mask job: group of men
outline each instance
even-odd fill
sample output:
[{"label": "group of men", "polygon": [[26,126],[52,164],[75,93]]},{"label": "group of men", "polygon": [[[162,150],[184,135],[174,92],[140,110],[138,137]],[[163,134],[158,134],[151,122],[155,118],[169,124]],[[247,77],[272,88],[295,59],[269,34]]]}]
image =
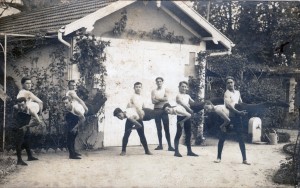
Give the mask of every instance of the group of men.
[{"label": "group of men", "polygon": [[[191,98],[187,93],[188,83],[184,81],[179,83],[179,93],[176,98],[177,103],[184,109],[180,112],[179,108],[173,109],[169,104],[169,91],[164,88],[163,85],[164,79],[161,77],[157,77],[155,80],[158,87],[152,91],[151,94],[152,103],[154,104],[154,109],[145,108],[143,99],[141,95],[142,83],[138,82],[134,83],[134,93],[129,102],[126,109],[124,111],[119,108],[115,109],[113,114],[121,120],[126,119],[124,136],[122,142],[122,150],[121,155],[125,155],[129,136],[130,136],[132,129],[136,129],[140,138],[140,140],[145,150],[146,154],[150,155],[152,154],[149,150],[144,132],[144,128],[143,121],[148,121],[154,119],[156,124],[158,139],[158,145],[154,150],[163,150],[162,139],[162,124],[163,124],[165,135],[168,145],[168,151],[175,151],[175,156],[182,157],[182,156],[179,152],[179,147],[178,149],[179,142],[182,132],[182,127],[184,127],[186,134],[186,142],[188,150],[187,155],[192,156],[199,156],[192,152],[190,143],[191,133],[191,127],[190,114],[186,111],[187,109],[190,113],[194,113],[190,108],[190,103],[194,101]],[[172,147],[169,128],[169,118],[168,114],[178,115],[178,120],[177,131],[174,144],[175,145],[175,149]]]},{"label": "group of men", "polygon": [[[26,149],[28,160],[29,161],[39,160],[31,155],[33,154],[30,149],[30,127],[38,126],[42,124],[40,117],[43,107],[43,101],[41,100],[35,95],[30,91],[32,87],[32,80],[28,77],[23,77],[21,80],[22,89],[18,92],[16,103],[13,107],[13,123],[11,128],[13,135],[16,149],[17,153],[17,165],[28,165],[22,160],[21,153],[22,149]],[[69,159],[81,159],[79,153],[75,152],[75,140],[78,133],[78,128],[84,124],[85,117],[93,115],[97,113],[102,105],[105,103],[106,99],[105,97],[94,99],[91,105],[88,105],[82,100],[78,97],[75,91],[75,87],[76,85],[74,80],[70,80],[68,83],[68,90],[65,95],[62,99],[65,109],[65,118],[67,126],[67,146],[69,153]]]},{"label": "group of men", "polygon": [[[245,146],[242,136],[241,116],[247,114],[246,110],[240,110],[236,109],[236,104],[242,103],[240,92],[234,89],[234,77],[226,77],[226,91],[224,95],[224,105],[220,105],[214,106],[209,100],[201,103],[197,103],[187,94],[188,90],[188,83],[184,81],[179,83],[179,92],[176,97],[177,106],[172,107],[169,103],[168,92],[163,86],[164,79],[160,76],[155,80],[158,87],[151,92],[151,98],[154,105],[154,109],[144,108],[143,101],[141,95],[142,83],[138,82],[134,83],[134,92],[135,92],[131,98],[129,103],[124,111],[119,108],[114,109],[114,116],[115,116],[122,120],[126,118],[125,129],[122,144],[122,150],[121,155],[126,155],[126,148],[130,134],[132,129],[136,129],[139,135],[146,154],[150,155],[152,154],[149,150],[145,136],[143,121],[148,121],[154,118],[156,123],[158,138],[158,145],[155,150],[163,150],[162,139],[162,129],[161,120],[163,123],[166,137],[168,144],[168,151],[175,151],[174,156],[178,157],[182,157],[179,151],[178,144],[179,146],[179,140],[182,134],[182,129],[184,129],[186,135],[185,139],[185,143],[187,147],[187,156],[199,156],[192,151],[191,146],[191,122],[190,118],[192,114],[204,109],[208,112],[214,112],[224,119],[224,123],[219,127],[222,129],[218,145],[218,153],[216,163],[221,162],[221,156],[223,147],[228,131],[233,128],[236,131],[243,159],[242,163],[249,165],[251,164],[247,162]],[[174,141],[175,149],[172,147],[170,139],[169,122],[168,114],[177,115],[177,129]]]},{"label": "group of men", "polygon": [[[126,119],[124,136],[122,142],[122,151],[120,155],[126,155],[126,149],[131,131],[136,130],[147,155],[151,155],[144,132],[144,128],[143,121],[155,120],[158,138],[158,145],[154,150],[163,150],[162,139],[162,123],[163,125],[168,146],[168,151],[174,151],[174,156],[178,157],[182,157],[179,151],[179,140],[182,134],[182,128],[185,132],[185,140],[188,156],[199,156],[191,150],[191,116],[204,108],[207,112],[215,112],[225,121],[220,127],[221,132],[218,144],[218,151],[216,163],[220,163],[224,144],[228,133],[232,130],[236,132],[242,156],[242,164],[251,165],[247,162],[245,144],[242,137],[242,131],[241,116],[247,114],[247,110],[263,107],[269,107],[275,105],[285,107],[286,104],[263,103],[257,104],[246,104],[242,102],[240,92],[233,87],[235,83],[234,78],[229,76],[225,78],[226,84],[226,91],[224,95],[224,104],[215,106],[210,101],[200,102],[195,102],[188,93],[188,83],[185,81],[181,81],[178,86],[179,92],[176,97],[176,106],[169,105],[169,91],[163,86],[164,80],[161,76],[155,79],[157,87],[151,93],[151,98],[154,105],[154,109],[145,108],[143,98],[141,95],[142,87],[142,83],[138,82],[134,83],[134,93],[124,111],[119,108],[114,109],[113,115],[122,120]],[[25,147],[28,157],[28,161],[39,160],[32,156],[29,145],[29,127],[40,125],[41,121],[38,115],[42,112],[43,106],[43,102],[30,91],[32,83],[30,78],[25,77],[21,79],[22,88],[17,97],[16,104],[14,107],[14,125],[12,129],[15,136],[15,144],[18,158],[17,165],[28,165],[21,159],[21,151]],[[95,115],[106,101],[106,97],[102,98],[97,97],[93,99],[92,105],[87,104],[76,95],[75,88],[76,85],[74,80],[68,81],[68,90],[66,94],[62,99],[66,111],[65,118],[67,125],[67,146],[70,159],[80,159],[80,154],[75,151],[75,140],[78,133],[78,128],[84,124],[85,117]],[[169,128],[169,115],[177,115],[177,129],[174,141],[175,148],[172,147]]]}]

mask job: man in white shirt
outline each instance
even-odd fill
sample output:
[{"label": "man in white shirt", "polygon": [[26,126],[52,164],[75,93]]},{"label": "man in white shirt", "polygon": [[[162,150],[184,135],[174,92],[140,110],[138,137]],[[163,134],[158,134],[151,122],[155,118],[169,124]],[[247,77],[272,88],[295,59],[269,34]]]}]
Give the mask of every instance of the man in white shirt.
[{"label": "man in white shirt", "polygon": [[67,124],[67,146],[69,153],[69,159],[81,159],[79,153],[75,152],[75,140],[78,133],[78,130],[79,126],[82,126],[85,120],[84,113],[84,109],[82,108],[78,108],[78,106],[76,106],[72,105],[72,99],[68,96],[66,96],[62,98],[62,101],[67,112],[65,115],[65,119]]},{"label": "man in white shirt", "polygon": [[17,96],[17,99],[24,97],[26,100],[26,104],[29,109],[35,114],[32,119],[30,123],[36,125],[41,123],[41,121],[39,118],[38,114],[41,114],[43,107],[43,101],[42,101],[35,95],[30,91],[32,86],[32,82],[30,78],[28,77],[23,77],[21,80],[22,88],[19,92]]},{"label": "man in white shirt", "polygon": [[[156,111],[160,111],[167,102],[168,104],[168,92],[163,86],[164,79],[162,77],[158,77],[154,80],[156,81],[157,88],[152,91],[151,94],[152,103],[154,104],[154,110]],[[169,123],[169,118],[167,113],[162,113],[162,115],[155,118],[155,120],[157,131],[158,136],[159,144],[155,149],[156,150],[161,150],[163,149],[162,142],[162,123],[160,122],[164,122],[163,123],[165,134],[166,139],[168,143],[168,151],[175,151],[171,144],[170,138]]]},{"label": "man in white shirt", "polygon": [[[184,129],[186,135],[185,140],[187,148],[187,155],[197,157],[198,155],[193,152],[192,153],[191,144],[191,120],[185,116],[177,115],[177,129],[174,141],[175,149],[175,151],[174,156],[178,157],[182,157],[182,156],[179,151],[179,140],[182,134],[182,130],[183,128]],[[188,113],[193,114],[194,112],[191,108],[190,104],[195,102],[194,101],[187,93],[188,89],[188,83],[185,81],[181,81],[179,84],[179,93],[176,97],[176,101],[178,105],[181,105]],[[183,127],[182,129],[182,123],[183,121]]]},{"label": "man in white shirt", "polygon": [[[244,111],[240,111],[235,108],[236,103],[237,104],[242,103],[242,101],[241,96],[239,91],[235,90],[234,86],[235,82],[233,77],[229,76],[230,77],[226,77],[225,82],[226,80],[226,91],[224,94],[224,101],[225,105],[229,110],[229,115],[230,121],[233,126],[233,129],[236,133],[239,142],[239,146],[241,151],[243,160],[243,164],[249,165],[251,164],[247,162],[245,144],[242,137],[242,129],[241,116],[247,114],[247,112],[243,110]],[[220,136],[218,144],[218,153],[216,163],[220,163],[221,161],[221,157],[224,144],[227,134],[228,131],[221,131]]]},{"label": "man in white shirt", "polygon": [[72,104],[76,106],[78,106],[78,108],[82,108],[84,111],[84,113],[85,117],[92,116],[98,113],[100,109],[105,103],[107,99],[105,95],[100,93],[98,93],[94,96],[92,100],[87,101],[83,101],[77,94],[75,89],[76,87],[76,85],[75,80],[69,80],[68,83],[68,91],[66,92],[66,96],[70,97],[72,100]]},{"label": "man in white shirt", "polygon": [[120,155],[122,156],[126,155],[126,149],[128,142],[129,137],[131,133],[132,128],[137,129],[137,132],[140,138],[140,140],[144,148],[145,152],[145,154],[149,155],[153,155],[152,154],[149,150],[144,132],[144,128],[143,121],[138,117],[143,116],[137,112],[141,112],[144,107],[144,103],[141,94],[142,87],[142,83],[138,82],[137,81],[134,85],[134,90],[135,92],[131,98],[129,103],[127,106],[127,112],[123,113],[121,109],[117,108],[114,112],[114,116],[118,117],[119,119],[123,119],[127,118],[125,125],[125,130],[122,142],[122,151]]}]

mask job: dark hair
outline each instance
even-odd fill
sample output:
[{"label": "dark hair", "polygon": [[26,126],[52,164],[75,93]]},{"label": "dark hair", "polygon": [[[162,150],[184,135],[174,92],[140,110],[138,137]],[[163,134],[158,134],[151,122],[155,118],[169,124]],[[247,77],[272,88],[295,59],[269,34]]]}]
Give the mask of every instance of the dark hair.
[{"label": "dark hair", "polygon": [[27,77],[23,77],[21,80],[21,84],[23,84],[28,80],[32,81],[31,80],[31,78]]},{"label": "dark hair", "polygon": [[204,104],[205,105],[213,105],[213,104],[210,100],[206,100]]},{"label": "dark hair", "polygon": [[227,76],[225,79],[226,83],[228,79],[230,79],[234,81],[235,81],[234,77],[230,76]]},{"label": "dark hair", "polygon": [[134,88],[136,85],[142,85],[142,83],[140,82],[135,82],[134,84]]},{"label": "dark hair", "polygon": [[26,98],[25,97],[21,97],[16,99],[16,103],[19,103],[17,104],[24,102],[26,103]]},{"label": "dark hair", "polygon": [[163,83],[164,79],[162,77],[158,77],[154,80],[157,81],[160,79]]},{"label": "dark hair", "polygon": [[123,112],[120,108],[116,108],[113,113],[114,116],[116,116],[121,113]]},{"label": "dark hair", "polygon": [[75,83],[75,80],[69,80],[68,83],[69,86],[70,84],[71,83]]},{"label": "dark hair", "polygon": [[183,85],[181,84],[186,84],[188,87],[188,82],[184,81],[180,81],[182,82],[179,82],[179,86]]},{"label": "dark hair", "polygon": [[169,107],[170,109],[171,105],[169,103],[165,103],[162,108],[164,111],[165,109],[165,108]]},{"label": "dark hair", "polygon": [[68,96],[64,96],[62,99],[62,101],[67,100],[71,101],[71,98]]}]

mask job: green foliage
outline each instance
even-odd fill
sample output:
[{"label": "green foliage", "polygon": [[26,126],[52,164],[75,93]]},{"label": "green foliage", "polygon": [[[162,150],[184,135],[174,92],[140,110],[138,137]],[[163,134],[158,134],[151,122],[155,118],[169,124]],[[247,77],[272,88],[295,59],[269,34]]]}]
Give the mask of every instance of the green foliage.
[{"label": "green foliage", "polygon": [[120,36],[125,30],[125,29],[127,22],[127,11],[125,10],[124,9],[121,13],[122,17],[121,18],[118,22],[115,22],[115,25],[113,29],[113,34],[117,36]]},{"label": "green foliage", "polygon": [[189,40],[192,44],[197,45],[199,45],[201,41],[201,38],[197,37],[190,37]]},{"label": "green foliage", "polygon": [[[105,78],[103,77],[107,75],[106,67],[103,63],[106,59],[106,54],[105,56],[104,49],[111,44],[108,42],[99,40],[93,35],[88,34],[83,30],[81,30],[76,33],[76,42],[73,53],[73,58],[72,56],[71,61],[73,64],[77,64],[80,74],[81,78],[84,79],[86,84],[88,85],[92,85],[94,80],[95,74],[100,74],[100,77]],[[105,79],[102,79],[103,85],[105,85],[104,80]]]},{"label": "green foliage", "polygon": [[[293,53],[298,52],[300,41],[299,43],[300,30],[294,29],[299,27],[300,3],[298,2],[294,2],[258,1],[234,1],[204,1],[202,0],[194,2],[194,9],[202,15],[206,16],[209,11],[209,21],[218,29],[231,39],[236,45],[233,49],[233,53],[238,53],[247,58],[248,63],[255,64],[263,64],[271,66],[283,65],[280,55],[274,50],[285,42],[290,42],[284,49],[284,54],[287,60],[286,65],[291,66],[293,63]],[[208,6],[210,7],[208,12]]]},{"label": "green foliage", "polygon": [[[253,67],[247,64],[247,59],[243,56],[238,54],[234,54],[230,56],[225,56],[207,57],[207,62],[209,62],[207,68],[217,74],[220,78],[213,77],[209,78],[211,79],[212,86],[211,90],[207,90],[206,96],[209,98],[222,97],[226,89],[225,87],[226,85],[224,79],[227,76],[234,76],[236,79],[236,89],[240,90],[242,96],[243,102],[248,103],[258,103],[266,101],[285,101],[286,95],[285,90],[283,87],[284,78],[279,77],[273,78],[263,78],[258,75],[255,71],[259,69],[259,67]],[[265,128],[270,127],[282,127],[285,116],[285,109],[276,107],[273,107],[268,109],[259,111],[255,114],[249,114],[249,118],[252,116],[257,116],[262,118],[263,122]],[[248,119],[246,117],[245,121]]]},{"label": "green foliage", "polygon": [[[93,35],[88,34],[83,30],[81,30],[76,33],[76,43],[74,49],[73,56],[70,61],[74,64],[77,64],[80,74],[81,78],[77,84],[77,93],[80,98],[86,102],[92,102],[93,97],[90,95],[95,93],[91,92],[96,89],[92,86],[96,85],[100,87],[96,91],[96,96],[99,96],[99,100],[105,98],[105,89],[106,87],[105,78],[107,75],[107,71],[104,62],[106,59],[106,55],[104,51],[106,47],[110,45],[110,42],[103,41],[99,40]],[[89,116],[86,120],[86,126],[79,131],[79,135],[78,139],[83,149],[90,149],[94,148],[96,141],[92,142],[89,140],[98,136],[98,119],[93,116]],[[116,23],[116,27],[114,31],[120,35],[124,31],[126,24],[127,17],[126,15],[126,11],[122,12],[123,16],[119,23]],[[103,108],[100,111],[100,115],[104,113]]]},{"label": "green foliage", "polygon": [[[199,96],[201,96],[201,90],[204,89],[205,77],[205,70],[204,72],[205,66],[205,62],[208,55],[208,53],[206,52],[199,52],[197,55],[196,61],[198,61],[197,71],[199,75],[195,78],[190,76],[188,81],[189,85],[189,94],[194,101],[198,102],[205,100]],[[203,133],[203,129],[204,128],[199,125],[203,125],[204,121],[203,116],[204,115],[202,111],[201,112],[194,114],[191,119],[192,125],[192,131],[194,135],[195,139],[195,143],[196,145],[200,145],[203,141],[203,137],[204,137]]]},{"label": "green foliage", "polygon": [[148,38],[159,40],[167,41],[171,43],[178,43],[182,44],[184,41],[184,37],[182,36],[178,36],[174,34],[174,31],[170,32],[168,32],[166,25],[163,25],[163,26],[159,28],[155,28],[151,31],[150,32],[142,31],[135,31],[131,29],[128,30],[127,33],[126,30],[125,30],[127,22],[127,11],[125,10],[124,9],[121,13],[122,17],[121,18],[117,23],[116,21],[113,29],[112,32],[115,36],[120,36],[122,33],[126,32],[128,36],[133,36],[131,37],[137,36],[141,38],[150,37]]},{"label": "green foliage", "polygon": [[297,184],[297,182],[295,178],[296,176],[297,171],[295,166],[294,166],[292,158],[287,158],[286,161],[285,161],[280,164],[280,168],[276,173],[273,178],[273,181],[280,184],[289,184],[293,185]]},{"label": "green foliage", "polygon": [[156,39],[169,41],[171,43],[183,43],[184,41],[184,37],[182,36],[177,36],[174,34],[174,30],[173,32],[167,32],[168,30],[166,26],[167,25],[163,25],[163,26],[159,28],[155,28],[151,31],[153,32],[148,34],[150,35],[152,39]]},{"label": "green foliage", "polygon": [[[30,57],[31,61],[31,66],[29,67],[24,66],[19,68],[19,67],[15,65],[11,65],[13,69],[17,76],[21,77],[26,76],[31,77],[33,85],[32,93],[34,93],[43,101],[44,111],[42,115],[42,119],[46,126],[46,130],[40,129],[42,130],[37,129],[33,130],[35,140],[38,140],[39,142],[33,144],[34,147],[52,147],[54,148],[63,147],[65,143],[64,130],[65,132],[64,125],[63,106],[61,102],[62,97],[65,95],[64,79],[64,75],[66,70],[67,65],[66,61],[64,48],[60,46],[54,49],[49,55],[51,61],[47,67],[38,67],[37,65],[39,60],[38,56]],[[13,90],[11,96],[16,97],[17,93]],[[11,114],[8,114],[8,119],[12,119]]]}]

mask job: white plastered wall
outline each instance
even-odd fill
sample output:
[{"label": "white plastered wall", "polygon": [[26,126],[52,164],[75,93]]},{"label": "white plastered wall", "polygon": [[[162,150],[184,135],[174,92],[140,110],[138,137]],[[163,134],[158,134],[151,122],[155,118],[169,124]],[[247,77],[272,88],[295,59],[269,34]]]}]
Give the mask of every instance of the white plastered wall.
[{"label": "white plastered wall", "polygon": [[[166,88],[170,90],[170,103],[176,105],[175,98],[178,92],[178,83],[181,81],[188,81],[188,75],[185,75],[185,68],[189,63],[189,56],[190,52],[199,52],[201,48],[199,46],[174,44],[121,39],[108,39],[102,38],[102,40],[111,40],[111,46],[106,49],[107,57],[106,65],[108,73],[106,80],[106,91],[108,98],[105,107],[104,136],[104,146],[121,146],[125,125],[125,120],[122,121],[113,116],[113,111],[117,106],[124,110],[130,98],[134,91],[133,88],[134,83],[138,81],[143,83],[143,89],[142,93],[146,106],[146,107],[153,108],[151,101],[151,91],[156,88],[155,78],[159,76],[165,79],[164,84]],[[145,126],[145,133],[148,144],[157,144],[158,142],[156,127],[154,120],[148,122],[144,122]],[[176,116],[170,116],[170,129],[172,144],[176,131]],[[128,145],[139,145],[140,143],[139,138],[135,130],[130,137]],[[163,133],[163,143],[166,143],[165,137]]]}]

